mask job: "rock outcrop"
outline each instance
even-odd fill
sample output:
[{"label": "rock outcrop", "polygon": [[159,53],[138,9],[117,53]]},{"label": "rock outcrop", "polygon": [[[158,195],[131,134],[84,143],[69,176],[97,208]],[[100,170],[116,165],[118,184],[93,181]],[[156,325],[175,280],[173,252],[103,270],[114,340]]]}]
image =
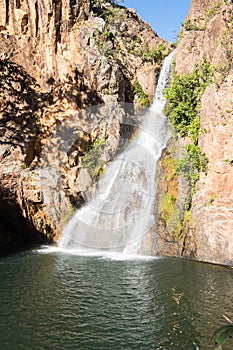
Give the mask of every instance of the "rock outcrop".
[{"label": "rock outcrop", "polygon": [[[15,233],[22,246],[25,239],[23,233],[25,219],[28,224],[27,234],[31,228],[36,242],[56,240],[64,224],[75,208],[79,207],[91,193],[98,176],[117,150],[122,139],[130,136],[133,131],[131,105],[128,109],[118,106],[119,102],[128,103],[137,102],[138,108],[146,106],[153,97],[161,61],[168,52],[171,45],[160,39],[152,29],[140,19],[134,10],[115,5],[108,1],[88,0],[79,0],[68,2],[61,0],[14,1],[0,0],[0,66],[1,92],[0,130],[1,134],[0,153],[1,198],[0,205],[2,225],[1,232],[0,250],[9,248],[16,243]],[[17,232],[9,223],[9,217],[18,224]],[[94,162],[96,156],[101,156],[101,162]]]},{"label": "rock outcrop", "polygon": [[156,53],[159,49],[158,44],[168,46],[152,30],[149,26],[141,21],[134,10],[112,5],[106,1],[100,2],[96,0],[78,0],[71,3],[63,1],[25,1],[11,2],[1,1],[1,10],[0,27],[1,31],[0,44],[2,51],[2,57],[8,58],[23,66],[29,75],[35,78],[41,87],[50,90],[52,85],[59,83],[63,84],[63,90],[67,91],[66,98],[72,95],[74,108],[79,101],[85,108],[85,99],[92,103],[96,101],[93,95],[98,95],[103,101],[106,95],[118,94],[120,101],[128,102],[132,101],[132,94],[131,83],[137,78],[147,94],[152,97],[156,82],[156,75],[152,73],[152,80],[149,85],[143,71],[156,73]]},{"label": "rock outcrop", "polygon": [[[200,108],[200,131],[198,144],[209,160],[207,173],[200,173],[200,178],[193,191],[191,207],[185,212],[180,237],[175,239],[173,234],[173,248],[166,253],[174,256],[174,247],[180,246],[175,255],[182,256],[202,261],[229,265],[233,265],[233,241],[232,237],[233,227],[233,156],[232,152],[233,142],[233,105],[232,101],[233,85],[233,24],[232,20],[233,12],[233,5],[232,1],[193,0],[187,17],[182,28],[176,54],[176,72],[181,75],[190,74],[196,66],[200,65],[203,58],[210,64],[213,74],[212,80],[202,96]],[[162,242],[166,242],[166,238],[162,238]]]},{"label": "rock outcrop", "polygon": [[[72,2],[45,0],[18,0],[14,1],[0,0],[0,75],[1,79],[0,94],[0,157],[1,161],[0,168],[0,253],[20,248],[32,243],[53,242],[59,237],[62,227],[73,211],[86,201],[94,189],[97,178],[135,130],[135,118],[131,103],[135,102],[138,107],[145,107],[153,97],[161,61],[172,46],[157,36],[148,25],[142,22],[134,10],[114,5],[114,1],[76,0]],[[177,159],[182,159],[185,146],[189,141],[189,137],[172,140],[163,155],[158,169],[157,198],[155,209],[157,221],[156,233],[153,238],[156,242],[155,253],[189,258],[197,260],[228,265],[233,265],[233,201],[232,197],[233,181],[233,117],[232,91],[233,71],[233,0],[193,0],[188,14],[181,31],[176,53],[175,72],[182,76],[190,73],[205,60],[211,67],[213,74],[212,79],[202,95],[200,105],[200,129],[198,145],[208,159],[208,170],[200,173],[195,188],[191,189],[182,172],[177,172]],[[130,103],[122,106],[119,102]]]}]

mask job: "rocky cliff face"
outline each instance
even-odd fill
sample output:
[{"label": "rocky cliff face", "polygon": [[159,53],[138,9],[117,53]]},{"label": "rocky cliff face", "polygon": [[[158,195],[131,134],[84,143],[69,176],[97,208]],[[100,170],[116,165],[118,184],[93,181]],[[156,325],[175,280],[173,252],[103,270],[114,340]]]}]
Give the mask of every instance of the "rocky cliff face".
[{"label": "rocky cliff face", "polygon": [[[191,207],[184,214],[179,238],[173,234],[173,247],[168,254],[174,254],[174,247],[179,247],[175,254],[203,261],[233,265],[233,241],[232,237],[233,227],[233,156],[232,152],[233,142],[233,105],[232,101],[233,85],[233,5],[232,1],[193,0],[187,17],[181,32],[176,54],[176,73],[183,76],[192,72],[196,65],[200,66],[203,59],[210,64],[213,74],[212,79],[202,95],[199,111],[200,115],[200,130],[198,144],[208,159],[208,168],[206,173],[201,173],[192,195]],[[167,245],[169,240],[166,236],[161,241]]]},{"label": "rocky cliff face", "polygon": [[[83,108],[86,99],[93,103],[95,93],[103,99],[107,95],[118,94],[120,100],[126,102],[132,100],[131,82],[137,78],[149,96],[153,96],[154,87],[156,83],[155,70],[156,57],[150,56],[152,49],[156,50],[163,41],[153,32],[149,26],[141,21],[134,10],[126,9],[122,7],[110,5],[107,1],[100,2],[96,0],[79,0],[68,2],[59,0],[54,2],[50,1],[22,1],[14,2],[2,1],[0,22],[1,36],[0,44],[3,51],[2,56],[13,60],[24,67],[28,74],[36,79],[42,88],[51,89],[51,85],[63,83],[63,90],[69,91],[73,98],[74,106],[76,107],[79,98]],[[150,86],[143,77],[144,71],[153,77]],[[77,91],[69,90],[67,85],[77,86]],[[81,90],[79,84],[83,85]],[[91,99],[89,94],[93,95]]]},{"label": "rocky cliff face", "polygon": [[[51,242],[58,237],[65,222],[74,209],[82,204],[93,188],[96,179],[118,148],[120,139],[134,130],[127,124],[127,120],[132,120],[132,112],[118,106],[118,102],[130,103],[136,102],[138,108],[147,106],[153,97],[161,61],[171,46],[159,38],[148,25],[142,22],[135,11],[111,4],[107,1],[87,0],[64,1],[60,0],[14,1],[0,0],[0,48],[1,82],[0,97],[1,101],[0,122],[1,141],[0,146],[0,158],[1,194],[0,207],[2,224],[0,246],[5,248],[10,247],[16,242],[15,231],[19,240],[24,241],[23,232],[25,219],[28,224],[28,231],[32,230],[36,241],[46,240]],[[96,156],[101,156],[101,163],[92,164]],[[91,106],[104,103],[105,107],[96,108]],[[10,216],[17,224],[10,225]]]},{"label": "rocky cliff face", "polygon": [[[0,252],[24,246],[32,242],[53,241],[59,236],[64,223],[74,210],[86,200],[95,186],[96,180],[121,145],[121,141],[130,137],[135,119],[130,108],[123,108],[118,102],[135,102],[140,107],[146,106],[153,97],[162,58],[167,54],[170,46],[159,38],[148,25],[140,20],[134,10],[112,5],[108,1],[88,0],[67,2],[58,0],[16,1],[0,0],[0,13],[1,82],[0,91],[0,160],[1,191],[0,202]],[[182,159],[185,146],[190,142],[190,135],[172,140],[164,153],[158,170],[159,188],[155,209],[157,217],[156,253],[165,255],[182,256],[198,260],[229,265],[233,264],[232,250],[233,213],[232,206],[233,171],[232,140],[233,129],[232,118],[233,113],[232,96],[233,66],[233,4],[231,0],[193,0],[187,17],[182,29],[176,53],[176,73],[181,76],[188,75],[205,60],[210,66],[213,73],[211,81],[205,89],[199,105],[200,123],[198,145],[208,159],[208,171],[200,173],[193,190],[182,172],[177,171],[177,159]]]}]

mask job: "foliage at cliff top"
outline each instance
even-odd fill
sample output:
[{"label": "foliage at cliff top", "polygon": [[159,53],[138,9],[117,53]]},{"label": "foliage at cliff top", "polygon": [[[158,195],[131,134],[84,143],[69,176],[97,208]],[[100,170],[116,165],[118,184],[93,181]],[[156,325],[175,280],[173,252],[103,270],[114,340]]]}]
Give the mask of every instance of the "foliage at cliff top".
[{"label": "foliage at cliff top", "polygon": [[98,4],[105,3],[109,3],[113,5],[116,4],[120,3],[118,2],[122,3],[125,1],[123,0],[118,0],[120,1],[114,0],[92,0],[92,2],[98,5]]},{"label": "foliage at cliff top", "polygon": [[[126,52],[131,55],[135,56],[136,58],[140,57],[143,63],[148,62],[152,64],[160,64],[162,60],[166,57],[171,49],[169,44],[157,37],[157,41],[155,40],[156,36],[151,28],[145,35],[141,29],[139,30],[138,21],[141,21],[139,17],[134,13],[129,16],[125,7],[120,5],[119,3],[124,1],[102,0],[93,0],[92,7],[93,15],[103,19],[105,23],[103,29],[97,29],[95,36],[95,41],[102,54],[114,57],[119,61],[119,56],[121,55],[125,56]],[[151,43],[151,37],[155,41],[153,45]],[[126,26],[131,26],[129,31]],[[148,29],[149,25],[144,26]],[[136,30],[132,32],[132,28]],[[121,28],[123,24],[124,29]],[[152,33],[154,33],[154,37]]]}]

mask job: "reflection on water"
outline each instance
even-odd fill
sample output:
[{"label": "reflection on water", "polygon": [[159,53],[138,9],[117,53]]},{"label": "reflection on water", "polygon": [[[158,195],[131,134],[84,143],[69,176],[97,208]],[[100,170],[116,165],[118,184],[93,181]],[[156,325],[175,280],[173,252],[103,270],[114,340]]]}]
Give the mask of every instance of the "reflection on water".
[{"label": "reflection on water", "polygon": [[[5,258],[0,260],[1,297],[0,316],[0,349],[9,350],[22,350],[66,349],[74,350],[95,349],[156,349],[171,350],[214,349],[213,331],[220,325],[225,323],[223,314],[233,319],[232,300],[233,278],[232,271],[226,268],[176,259],[159,259],[116,261],[107,258],[78,256],[61,253],[39,254],[35,252],[28,252]],[[230,339],[224,349],[231,350],[233,344]]]}]

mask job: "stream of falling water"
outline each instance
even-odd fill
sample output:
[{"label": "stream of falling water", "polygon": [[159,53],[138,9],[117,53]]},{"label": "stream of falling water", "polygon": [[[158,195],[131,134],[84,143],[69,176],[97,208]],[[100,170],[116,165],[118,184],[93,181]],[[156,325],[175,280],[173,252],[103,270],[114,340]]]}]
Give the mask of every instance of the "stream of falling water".
[{"label": "stream of falling water", "polygon": [[59,248],[64,249],[98,252],[117,252],[125,254],[142,254],[141,248],[142,242],[154,224],[153,208],[155,197],[155,179],[157,163],[161,155],[162,150],[166,147],[170,134],[168,130],[166,118],[163,113],[166,100],[163,94],[164,89],[168,86],[172,70],[172,61],[174,54],[174,50],[170,55],[165,58],[161,71],[153,103],[148,111],[145,115],[144,121],[135,140],[133,140],[123,153],[114,160],[99,183],[96,191],[92,199],[84,206],[75,213],[66,226],[58,243]]}]

